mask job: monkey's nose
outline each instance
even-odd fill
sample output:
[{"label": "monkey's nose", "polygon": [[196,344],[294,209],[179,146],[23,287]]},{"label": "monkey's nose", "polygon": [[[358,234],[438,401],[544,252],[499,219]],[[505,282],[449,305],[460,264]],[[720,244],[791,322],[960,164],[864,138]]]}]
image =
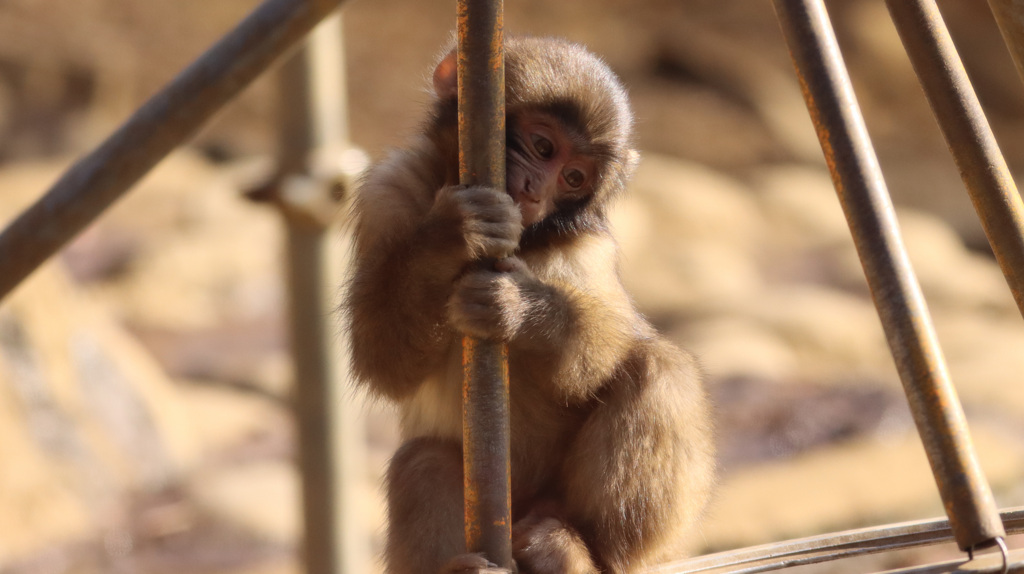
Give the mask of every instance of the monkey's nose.
[{"label": "monkey's nose", "polygon": [[524,182],[522,194],[523,199],[533,203],[538,203],[540,200],[539,194],[536,189],[536,187],[531,178],[526,178]]}]

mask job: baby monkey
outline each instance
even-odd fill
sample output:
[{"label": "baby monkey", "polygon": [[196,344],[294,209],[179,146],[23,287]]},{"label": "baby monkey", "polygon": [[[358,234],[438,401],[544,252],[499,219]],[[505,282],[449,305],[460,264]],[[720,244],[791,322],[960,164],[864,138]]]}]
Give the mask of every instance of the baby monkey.
[{"label": "baby monkey", "polygon": [[404,443],[391,460],[386,479],[389,524],[385,552],[385,566],[391,574],[492,572],[485,558],[467,552],[464,539],[461,427],[461,333],[507,342],[509,350],[513,551],[518,572],[538,574],[630,573],[674,554],[706,504],[714,473],[710,418],[699,370],[691,356],[662,339],[636,309],[619,280],[617,247],[605,214],[612,199],[623,191],[639,157],[632,145],[632,117],[625,91],[609,67],[582,47],[557,39],[511,38],[506,42],[507,190],[458,185],[456,54],[444,56],[433,74],[434,101],[429,119],[412,141],[371,169],[354,198],[354,266],[346,297],[354,374],[376,396],[394,400],[400,411]]}]

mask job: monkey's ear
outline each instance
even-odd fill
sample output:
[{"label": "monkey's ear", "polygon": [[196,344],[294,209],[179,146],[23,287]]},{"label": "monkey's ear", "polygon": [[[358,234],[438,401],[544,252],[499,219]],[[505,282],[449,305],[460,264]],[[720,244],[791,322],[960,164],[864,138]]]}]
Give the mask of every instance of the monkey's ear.
[{"label": "monkey's ear", "polygon": [[641,157],[639,152],[634,149],[629,149],[627,153],[627,163],[628,173],[632,174],[641,161]]},{"label": "monkey's ear", "polygon": [[433,74],[433,86],[436,96],[440,99],[445,99],[449,97],[457,97],[458,89],[457,66],[457,54],[456,50],[451,50],[438,64]]}]

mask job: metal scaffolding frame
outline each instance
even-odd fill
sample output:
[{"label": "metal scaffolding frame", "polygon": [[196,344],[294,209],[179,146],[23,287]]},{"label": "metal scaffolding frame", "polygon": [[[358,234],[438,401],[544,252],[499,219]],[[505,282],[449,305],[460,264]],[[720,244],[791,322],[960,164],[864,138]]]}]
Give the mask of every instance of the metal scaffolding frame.
[{"label": "metal scaffolding frame", "polygon": [[[1017,571],[1024,569],[1020,554],[1006,552],[1005,533],[1024,532],[1024,508],[999,513],[973,450],[961,406],[949,378],[924,300],[902,244],[893,209],[822,0],[773,0],[810,111],[949,520],[913,523],[828,535],[717,554],[659,567],[655,572],[754,572],[951,539],[965,552],[998,545],[1003,558],[978,570]],[[360,572],[366,567],[343,487],[359,441],[340,391],[346,368],[329,325],[331,266],[341,262],[328,249],[329,222],[316,210],[336,185],[349,183],[353,170],[321,159],[342,156],[348,144],[340,63],[316,64],[319,59],[341,57],[337,20],[282,69],[282,90],[291,100],[302,102],[283,126],[279,174],[258,195],[277,204],[287,223],[292,346],[295,365],[306,522],[305,564],[311,573]],[[105,210],[149,170],[338,7],[343,0],[267,0],[142,107],[109,138],[75,165],[40,199],[0,233],[0,299]],[[933,0],[887,0],[891,15],[953,155],[1016,302],[1024,316],[1024,208]],[[511,566],[509,497],[507,348],[467,338],[464,342],[465,369],[464,406],[467,544],[500,565]],[[501,0],[458,0],[460,182],[504,188],[504,83]],[[1024,75],[1024,0],[988,0],[1020,72]]]},{"label": "metal scaffolding frame", "polygon": [[[913,546],[953,540],[972,560],[976,549],[998,547],[1001,557],[949,563],[904,571],[913,572],[992,571],[1024,572],[1024,553],[1007,551],[1005,534],[1024,532],[1024,509],[1010,509],[1001,516],[975,454],[961,405],[951,381],[923,296],[902,242],[895,213],[826,10],[822,0],[772,0],[813,123],[842,206],[948,519],[872,528],[719,553],[667,565],[656,572],[760,572]],[[1024,207],[943,22],[933,0],[886,0],[890,13],[964,181],[1015,300],[1024,316]],[[1021,72],[1019,53],[1024,51],[1023,4],[1020,0],[991,0],[991,5]]]},{"label": "metal scaffolding frame", "polygon": [[990,490],[974,454],[961,405],[952,386],[926,304],[902,242],[895,213],[822,0],[775,0],[775,7],[840,202],[842,206],[915,421],[961,550],[966,550],[1005,536]]}]

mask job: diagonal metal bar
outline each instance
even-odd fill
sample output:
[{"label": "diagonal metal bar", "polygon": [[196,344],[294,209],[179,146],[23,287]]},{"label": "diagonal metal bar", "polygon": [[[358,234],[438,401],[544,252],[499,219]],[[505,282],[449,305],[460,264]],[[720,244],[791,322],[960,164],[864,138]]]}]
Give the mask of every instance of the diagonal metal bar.
[{"label": "diagonal metal bar", "polygon": [[[506,568],[514,569],[511,554],[511,488],[509,451],[510,443],[507,346],[501,343],[465,337],[463,341],[463,442],[466,540],[469,552],[482,552],[492,562]],[[501,0],[458,0],[458,33],[459,163],[460,183],[466,185],[487,185],[502,193],[505,189],[505,106],[503,40],[503,6]]]},{"label": "diagonal metal bar", "polygon": [[70,168],[42,198],[24,212],[0,234],[0,300],[35,269],[90,223],[172,150],[191,136],[213,115],[338,6],[343,0],[267,0],[144,105],[101,145]]},{"label": "diagonal metal bar", "polygon": [[1020,311],[1024,316],[1024,205],[934,0],[885,0],[894,23],[959,170],[995,255]]},{"label": "diagonal metal bar", "polygon": [[983,475],[972,446],[963,411],[950,380],[926,305],[903,245],[891,202],[826,11],[821,0],[773,0],[775,8],[816,130],[841,203],[922,442],[959,547],[966,550],[994,543],[996,538],[1005,536],[991,491]]},{"label": "diagonal metal bar", "polygon": [[1024,80],[1024,0],[987,0],[1019,74]]}]

